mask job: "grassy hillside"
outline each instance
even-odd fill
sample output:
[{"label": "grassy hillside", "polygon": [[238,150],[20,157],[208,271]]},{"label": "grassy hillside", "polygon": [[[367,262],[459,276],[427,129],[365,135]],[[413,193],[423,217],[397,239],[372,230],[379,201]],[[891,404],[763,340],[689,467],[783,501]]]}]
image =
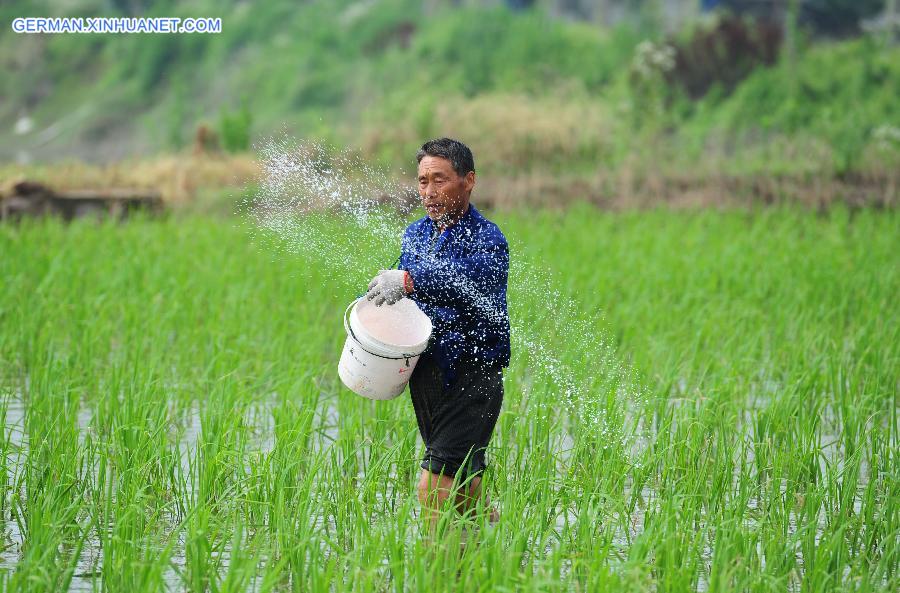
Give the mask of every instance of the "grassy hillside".
[{"label": "grassy hillside", "polygon": [[[201,123],[218,133],[220,144],[239,150],[250,140],[279,132],[353,148],[387,166],[408,166],[411,152],[426,137],[443,134],[460,135],[477,149],[480,171],[500,173],[537,171],[581,175],[606,170],[751,173],[763,170],[805,174],[892,170],[900,158],[900,50],[866,39],[802,46],[798,63],[757,68],[730,93],[716,86],[701,99],[691,99],[666,77],[635,80],[636,46],[643,40],[667,41],[654,31],[627,28],[604,30],[589,24],[550,20],[539,12],[511,13],[503,9],[423,9],[421,3],[402,0],[377,0],[370,2],[272,2],[257,6],[235,2],[154,2],[142,15],[222,16],[223,32],[218,35],[85,35],[21,36],[3,27],[0,46],[7,74],[0,109],[0,158],[11,160],[24,151],[36,158],[74,157],[94,160],[183,149],[191,144]],[[92,2],[74,0],[62,10],[47,2],[15,2],[0,7],[0,21],[28,15],[110,15]],[[32,130],[18,136],[12,130],[23,115],[32,119]],[[690,39],[690,30],[671,41]]]}]

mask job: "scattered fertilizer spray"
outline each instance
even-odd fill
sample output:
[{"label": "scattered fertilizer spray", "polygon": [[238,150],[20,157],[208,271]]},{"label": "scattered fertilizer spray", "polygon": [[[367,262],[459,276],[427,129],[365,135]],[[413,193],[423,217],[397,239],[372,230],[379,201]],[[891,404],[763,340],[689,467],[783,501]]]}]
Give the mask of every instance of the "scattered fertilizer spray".
[{"label": "scattered fertilizer spray", "polygon": [[[258,193],[244,205],[263,233],[274,235],[279,248],[327,263],[333,280],[351,293],[362,290],[379,269],[390,267],[410,214],[418,199],[415,188],[399,183],[354,155],[317,145],[301,145],[285,137],[267,140],[259,149],[264,173]],[[541,273],[538,267],[520,259],[515,237],[509,237],[513,254],[510,272],[511,338],[515,357],[525,356],[531,377],[522,384],[536,390],[539,385],[552,386],[558,395],[549,402],[562,402],[581,429],[586,429],[605,445],[625,439],[625,414],[638,406],[644,395],[627,369],[618,362],[613,346],[589,318],[586,322],[576,303],[555,289],[548,273]],[[450,273],[446,275],[486,318],[498,318],[503,314],[464,277]],[[573,368],[557,353],[552,340],[564,338],[573,346],[566,351],[577,353],[579,366],[588,361],[592,370],[586,383],[575,382]],[[523,295],[534,297],[531,301],[548,303],[546,311],[528,311],[541,325],[540,331],[515,317],[515,304]],[[548,398],[533,398],[541,402],[528,410],[529,414],[559,418],[558,409],[549,409]],[[385,248],[367,252],[358,245],[376,245]]]}]

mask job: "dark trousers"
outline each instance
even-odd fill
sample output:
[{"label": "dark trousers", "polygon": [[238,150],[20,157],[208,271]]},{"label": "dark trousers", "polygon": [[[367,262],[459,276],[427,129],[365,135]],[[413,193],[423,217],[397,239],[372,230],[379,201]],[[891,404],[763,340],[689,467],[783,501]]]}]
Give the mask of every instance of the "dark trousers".
[{"label": "dark trousers", "polygon": [[455,379],[448,388],[444,386],[443,373],[432,355],[426,351],[418,361],[410,379],[410,392],[420,432],[426,448],[421,467],[435,474],[455,476],[460,483],[486,469],[485,451],[497,421],[503,398],[503,367],[498,364],[486,366],[464,361],[457,363]]}]

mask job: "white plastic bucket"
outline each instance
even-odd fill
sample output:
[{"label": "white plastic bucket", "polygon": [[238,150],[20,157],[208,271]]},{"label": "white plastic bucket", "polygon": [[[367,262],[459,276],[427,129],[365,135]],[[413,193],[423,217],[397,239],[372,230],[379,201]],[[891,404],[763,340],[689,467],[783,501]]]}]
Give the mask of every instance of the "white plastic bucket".
[{"label": "white plastic bucket", "polygon": [[364,297],[349,303],[344,315],[344,324],[347,335],[338,367],[338,373],[345,386],[358,395],[375,400],[385,400],[395,398],[403,392],[421,354],[427,346],[432,330],[431,321],[411,299],[404,298],[392,305],[376,306]]}]

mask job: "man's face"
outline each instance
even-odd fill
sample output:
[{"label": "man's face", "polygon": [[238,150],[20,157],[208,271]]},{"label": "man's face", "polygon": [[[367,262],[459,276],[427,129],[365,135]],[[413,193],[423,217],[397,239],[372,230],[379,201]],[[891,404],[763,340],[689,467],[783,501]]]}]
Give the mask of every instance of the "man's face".
[{"label": "man's face", "polygon": [[451,162],[445,158],[426,155],[418,164],[418,190],[427,214],[436,223],[443,225],[455,223],[464,213],[468,205],[470,195],[475,183],[475,174],[472,170],[464,176],[458,175],[452,166]]}]

